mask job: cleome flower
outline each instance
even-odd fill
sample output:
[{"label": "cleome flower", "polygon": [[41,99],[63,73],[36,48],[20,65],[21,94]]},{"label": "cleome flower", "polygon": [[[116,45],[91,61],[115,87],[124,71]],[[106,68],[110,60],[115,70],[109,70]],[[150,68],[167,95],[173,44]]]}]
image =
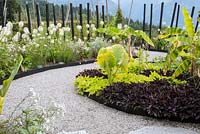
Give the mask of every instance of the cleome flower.
[{"label": "cleome flower", "polygon": [[82,26],[81,25],[77,25],[77,28],[80,32],[82,30]]}]

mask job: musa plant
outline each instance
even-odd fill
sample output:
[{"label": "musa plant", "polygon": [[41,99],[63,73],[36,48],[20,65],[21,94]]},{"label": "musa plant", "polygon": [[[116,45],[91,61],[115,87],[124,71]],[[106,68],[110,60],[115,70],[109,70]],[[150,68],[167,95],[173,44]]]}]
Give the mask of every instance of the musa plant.
[{"label": "musa plant", "polygon": [[0,90],[0,115],[2,112],[2,110],[5,97],[11,84],[11,82],[12,82],[20,67],[23,60],[22,56],[20,56],[20,57],[15,66],[15,67],[12,72],[9,78],[8,79],[3,81],[3,85],[1,89]]},{"label": "musa plant", "polygon": [[118,45],[113,45],[113,46],[105,48],[101,48],[98,54],[97,59],[97,63],[101,69],[107,73],[109,82],[111,84],[113,81],[114,76],[119,72],[128,72],[128,59],[129,61],[128,55],[123,47],[124,46]]},{"label": "musa plant", "polygon": [[104,33],[109,36],[118,38],[123,39],[128,39],[127,48],[128,46],[128,52],[130,59],[132,56],[132,52],[131,47],[132,37],[134,37],[133,45],[135,43],[138,38],[142,38],[146,43],[153,47],[154,47],[154,43],[152,41],[145,32],[144,32],[140,30],[135,30],[129,27],[125,28],[126,29],[121,29],[114,27],[105,27],[107,28],[102,28],[98,29],[99,34],[100,33]]},{"label": "musa plant", "polygon": [[200,31],[195,32],[194,26],[191,18],[186,8],[183,8],[182,12],[184,17],[184,21],[186,30],[178,29],[173,28],[168,30],[168,32],[164,33],[165,34],[159,36],[159,38],[165,39],[171,43],[171,45],[167,56],[166,57],[165,69],[167,70],[172,64],[178,61],[178,65],[174,72],[173,77],[177,77],[178,76],[185,71],[190,71],[190,74],[193,76],[197,75],[199,69],[198,65],[200,56],[200,40],[199,35],[200,37]]}]

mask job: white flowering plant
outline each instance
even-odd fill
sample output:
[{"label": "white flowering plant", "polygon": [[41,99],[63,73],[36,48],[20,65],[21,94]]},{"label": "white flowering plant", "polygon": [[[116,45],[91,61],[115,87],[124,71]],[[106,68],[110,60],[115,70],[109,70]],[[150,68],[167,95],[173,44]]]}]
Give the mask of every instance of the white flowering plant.
[{"label": "white flowering plant", "polygon": [[48,106],[46,105],[42,105],[40,100],[40,96],[31,88],[29,92],[21,101],[15,108],[11,114],[7,117],[0,121],[0,134],[17,134],[15,133],[22,134],[47,134],[45,133],[52,134],[56,133],[61,130],[56,129],[54,125],[55,119],[61,119],[64,115],[65,117],[65,109],[64,105],[59,104],[53,101],[48,101]]},{"label": "white flowering plant", "polygon": [[[91,42],[93,42],[96,37],[96,28],[94,24],[89,25],[81,27],[80,25],[77,25],[77,28],[75,28],[79,33],[79,35],[76,35],[75,40],[71,42],[71,28],[67,26],[68,27],[62,27],[61,22],[56,25],[52,24],[48,27],[48,34],[47,29],[44,24],[43,24],[37,28],[32,29],[30,33],[28,27],[21,21],[15,26],[12,25],[14,24],[9,21],[5,27],[0,27],[0,63],[1,61],[0,68],[0,79],[6,78],[11,71],[18,56],[22,55],[24,59],[20,71],[25,71],[39,67],[46,66],[50,64],[56,64],[61,62],[63,63],[67,63],[74,60],[79,60],[83,59],[92,58],[91,50],[88,45],[89,41],[87,39],[87,35],[81,40],[80,33],[82,29],[85,33],[91,34]],[[90,31],[86,31],[82,28],[90,28]]]}]

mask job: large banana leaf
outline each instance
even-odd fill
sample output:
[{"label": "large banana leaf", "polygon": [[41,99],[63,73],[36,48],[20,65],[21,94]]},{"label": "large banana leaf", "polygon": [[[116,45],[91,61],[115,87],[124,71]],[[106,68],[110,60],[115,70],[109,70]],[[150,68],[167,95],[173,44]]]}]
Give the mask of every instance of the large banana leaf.
[{"label": "large banana leaf", "polygon": [[2,111],[4,100],[5,97],[11,84],[11,82],[12,82],[20,67],[23,60],[23,58],[21,55],[20,57],[15,66],[15,67],[12,72],[9,78],[8,79],[3,81],[3,85],[1,89],[0,90],[0,113],[1,115]]},{"label": "large banana leaf", "polygon": [[174,79],[175,78],[185,71],[186,70],[188,69],[191,63],[192,62],[188,59],[187,59],[183,61],[182,61],[180,65],[178,67],[173,74]]},{"label": "large banana leaf", "polygon": [[194,26],[192,20],[192,19],[188,12],[186,8],[184,7],[182,11],[184,17],[184,21],[186,29],[187,32],[189,36],[193,38],[195,34]]}]

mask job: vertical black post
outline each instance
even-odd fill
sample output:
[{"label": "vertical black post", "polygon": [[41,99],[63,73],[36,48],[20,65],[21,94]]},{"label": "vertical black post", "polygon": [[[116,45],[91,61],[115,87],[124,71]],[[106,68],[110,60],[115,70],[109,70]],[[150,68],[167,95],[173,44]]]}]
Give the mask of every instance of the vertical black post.
[{"label": "vertical black post", "polygon": [[[96,6],[96,27],[98,30],[99,26],[99,8],[97,4]],[[98,37],[98,32],[97,35]]]},{"label": "vertical black post", "polygon": [[18,20],[20,23],[21,19],[21,6],[19,6],[18,9]]},{"label": "vertical black post", "polygon": [[54,4],[53,7],[53,15],[54,25],[57,25],[56,19],[55,6]]},{"label": "vertical black post", "polygon": [[104,29],[105,25],[105,8],[103,4],[102,6],[102,21],[104,22],[103,27]]},{"label": "vertical black post", "polygon": [[30,34],[31,39],[32,38],[31,31],[31,21],[30,16],[28,3],[26,3],[26,8],[28,21],[28,27]]},{"label": "vertical black post", "polygon": [[70,7],[71,19],[71,30],[72,36],[72,40],[74,40],[74,28],[73,15],[73,7],[72,3],[70,3]]},{"label": "vertical black post", "polygon": [[146,19],[146,4],[144,4],[144,8],[143,17],[143,31],[145,31],[145,27]]},{"label": "vertical black post", "polygon": [[79,6],[79,10],[80,24],[81,28],[82,26],[81,33],[81,39],[83,39],[83,27],[82,14],[82,4],[80,4]]},{"label": "vertical black post", "polygon": [[195,9],[194,5],[192,8],[191,15],[192,19],[194,14]]},{"label": "vertical black post", "polygon": [[65,27],[65,23],[64,12],[64,5],[61,5],[62,15],[62,27]]},{"label": "vertical black post", "polygon": [[2,7],[3,11],[1,14],[2,22],[2,27],[4,27],[4,10],[5,0],[3,0],[3,3],[1,9]]},{"label": "vertical black post", "polygon": [[[87,24],[90,25],[90,5],[91,4],[87,3]],[[90,33],[86,33],[88,34],[88,37],[87,37],[89,41],[90,37]],[[89,26],[87,30],[89,31],[90,30]]]},{"label": "vertical black post", "polygon": [[174,20],[176,11],[177,5],[177,1],[174,5],[174,8],[172,16],[171,23],[170,27],[173,27]]},{"label": "vertical black post", "polygon": [[99,8],[97,4],[96,6],[96,27],[98,30],[99,26]]},{"label": "vertical black post", "polygon": [[177,16],[176,21],[176,29],[178,26],[179,18],[180,6],[181,5],[178,5],[177,14],[176,18]]},{"label": "vertical black post", "polygon": [[162,29],[162,24],[163,14],[164,6],[164,2],[162,2],[161,5],[161,10],[160,17],[159,30],[160,30],[159,33]]},{"label": "vertical black post", "polygon": [[37,25],[39,28],[40,24],[40,20],[39,9],[39,3],[37,3],[36,6],[36,11],[37,21]]},{"label": "vertical black post", "polygon": [[153,12],[153,4],[151,4],[150,13],[150,26],[149,31],[150,29],[149,34],[150,39],[152,36],[152,26]]},{"label": "vertical black post", "polygon": [[[103,28],[105,28],[105,8],[103,4],[102,7],[102,18],[103,24]],[[105,33],[103,35],[105,38]]]},{"label": "vertical black post", "polygon": [[199,19],[200,18],[200,14],[199,13],[197,20],[197,22],[195,28],[195,32],[197,32],[199,24],[198,18]]},{"label": "vertical black post", "polygon": [[48,29],[49,25],[49,6],[47,2],[46,5],[46,23],[47,29],[47,33],[49,33]]}]

